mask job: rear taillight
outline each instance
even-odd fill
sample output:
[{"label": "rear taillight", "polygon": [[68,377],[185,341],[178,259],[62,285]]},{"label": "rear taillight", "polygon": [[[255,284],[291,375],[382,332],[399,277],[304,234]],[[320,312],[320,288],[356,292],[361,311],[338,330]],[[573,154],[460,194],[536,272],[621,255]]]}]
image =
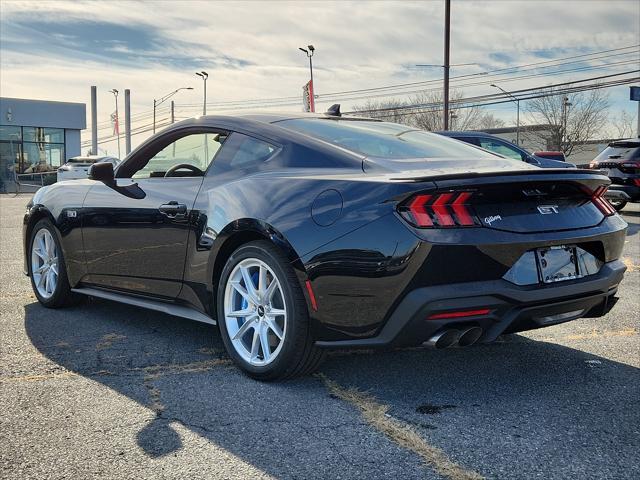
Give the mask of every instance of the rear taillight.
[{"label": "rear taillight", "polygon": [[640,178],[637,178],[632,180],[634,185],[640,187]]},{"label": "rear taillight", "polygon": [[595,189],[591,195],[591,200],[602,213],[606,216],[612,215],[616,212],[613,206],[603,197],[609,187],[602,185]]},{"label": "rear taillight", "polygon": [[625,162],[618,165],[620,166],[618,167],[622,172],[626,173],[635,174],[640,173],[640,162]]},{"label": "rear taillight", "polygon": [[399,207],[399,211],[403,218],[413,225],[422,228],[436,228],[469,227],[481,225],[470,205],[470,198],[474,192],[465,191],[463,192],[449,192],[437,194],[418,194],[403,205]]}]

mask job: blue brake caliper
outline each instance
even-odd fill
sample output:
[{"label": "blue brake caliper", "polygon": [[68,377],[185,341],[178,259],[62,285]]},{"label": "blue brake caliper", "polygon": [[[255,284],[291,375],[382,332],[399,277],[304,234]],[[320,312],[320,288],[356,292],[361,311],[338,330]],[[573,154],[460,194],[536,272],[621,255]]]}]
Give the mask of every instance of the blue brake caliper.
[{"label": "blue brake caliper", "polygon": [[[247,308],[249,303],[247,301],[243,296],[240,308],[243,310]],[[258,281],[258,272],[254,272],[251,276],[251,279],[254,284],[255,285]],[[245,323],[246,319],[246,317],[240,317],[242,318],[238,318],[239,325],[239,329]],[[246,284],[245,287],[246,289]]]}]

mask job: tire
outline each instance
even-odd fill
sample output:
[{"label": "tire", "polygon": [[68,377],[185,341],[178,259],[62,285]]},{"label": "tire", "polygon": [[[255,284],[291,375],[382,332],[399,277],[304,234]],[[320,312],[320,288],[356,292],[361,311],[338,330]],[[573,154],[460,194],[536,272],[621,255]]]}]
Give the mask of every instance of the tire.
[{"label": "tire", "polygon": [[613,206],[615,210],[619,212],[620,211],[627,205],[627,202],[625,201],[619,201],[613,200],[615,201],[609,201],[612,206]]},{"label": "tire", "polygon": [[[317,348],[312,337],[306,301],[293,269],[284,255],[268,241],[254,241],[239,247],[228,259],[221,275],[217,295],[217,318],[223,342],[229,355],[237,366],[251,377],[262,381],[279,380],[312,373],[320,364],[325,354],[324,350]],[[247,288],[247,279],[252,282],[255,292],[250,293]],[[262,290],[260,288],[260,278],[264,278]],[[247,316],[241,317],[236,314],[246,312]],[[274,289],[268,300],[270,288]],[[233,284],[238,285],[243,294]]]},{"label": "tire", "polygon": [[[67,274],[66,267],[59,239],[55,228],[49,220],[43,218],[33,227],[28,246],[28,271],[34,293],[39,302],[46,308],[58,308],[70,305],[76,301],[78,297],[72,293]],[[54,276],[47,278],[46,274],[38,273],[38,268],[46,264],[52,266],[44,272],[56,271],[55,280],[55,286],[49,283]],[[49,249],[45,255],[49,259],[55,259],[55,262],[49,263],[41,256],[34,254],[34,243],[37,243],[36,250],[41,251],[49,244]]]}]

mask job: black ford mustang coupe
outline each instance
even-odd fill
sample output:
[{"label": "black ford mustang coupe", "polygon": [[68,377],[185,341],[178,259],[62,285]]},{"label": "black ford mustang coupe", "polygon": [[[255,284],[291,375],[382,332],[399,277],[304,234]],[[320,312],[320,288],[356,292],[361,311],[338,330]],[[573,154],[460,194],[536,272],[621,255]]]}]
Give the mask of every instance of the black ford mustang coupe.
[{"label": "black ford mustang coupe", "polygon": [[335,110],[330,114],[206,116],[177,123],[146,141],[114,169],[109,162],[93,166],[90,179],[63,182],[40,189],[28,205],[24,221],[25,267],[38,300],[46,307],[62,307],[81,294],[123,302],[217,325],[229,355],[240,368],[257,379],[269,380],[304,374],[316,368],[328,347],[464,346],[495,340],[499,335],[542,327],[582,317],[604,315],[612,305],[626,266],[619,260],[627,226],[603,197],[610,179],[596,172],[572,169],[543,169],[496,156],[458,141],[396,124],[342,116]]}]

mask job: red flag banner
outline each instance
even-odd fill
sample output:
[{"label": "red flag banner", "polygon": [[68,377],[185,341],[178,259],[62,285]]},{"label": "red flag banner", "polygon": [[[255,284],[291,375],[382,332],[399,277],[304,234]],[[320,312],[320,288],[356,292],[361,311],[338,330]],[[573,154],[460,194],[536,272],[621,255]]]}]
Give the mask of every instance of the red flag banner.
[{"label": "red flag banner", "polygon": [[119,125],[118,116],[116,112],[115,112],[111,114],[111,122],[113,129],[113,135],[119,135]]},{"label": "red flag banner", "polygon": [[313,84],[311,80],[303,86],[303,111],[308,112],[315,112],[315,104],[314,97]]}]

